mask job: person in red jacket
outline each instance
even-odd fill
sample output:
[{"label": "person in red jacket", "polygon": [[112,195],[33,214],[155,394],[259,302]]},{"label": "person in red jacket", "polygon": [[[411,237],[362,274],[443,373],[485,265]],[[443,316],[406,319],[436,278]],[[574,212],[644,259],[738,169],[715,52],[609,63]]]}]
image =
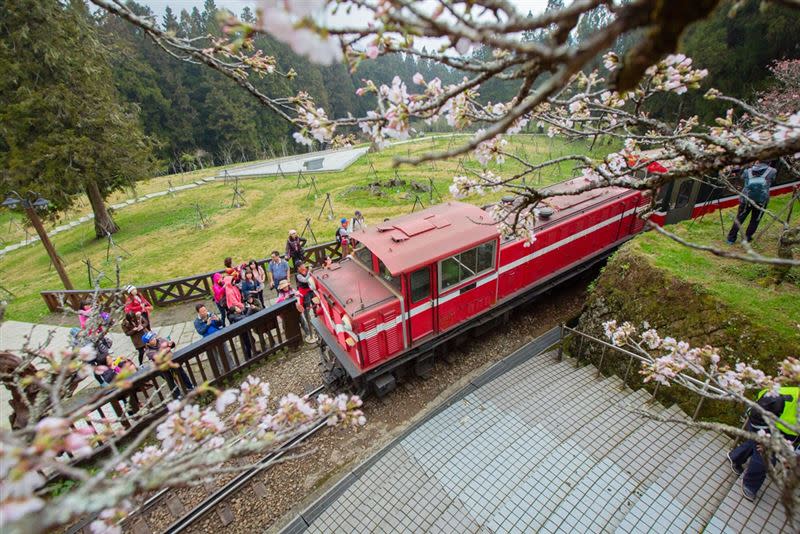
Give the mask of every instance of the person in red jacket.
[{"label": "person in red jacket", "polygon": [[153,309],[152,305],[144,296],[139,294],[137,288],[134,286],[130,285],[126,287],[127,296],[124,308],[125,314],[130,313],[139,314],[144,317],[150,322],[149,314]]}]

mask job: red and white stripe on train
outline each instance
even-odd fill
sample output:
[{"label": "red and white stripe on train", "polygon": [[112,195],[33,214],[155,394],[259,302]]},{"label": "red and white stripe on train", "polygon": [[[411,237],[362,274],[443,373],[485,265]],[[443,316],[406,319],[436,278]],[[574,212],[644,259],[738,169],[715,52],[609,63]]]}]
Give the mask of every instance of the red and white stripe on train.
[{"label": "red and white stripe on train", "polygon": [[[655,210],[649,219],[658,225],[671,224],[692,218],[696,218],[715,211],[736,206],[739,201],[739,195],[731,191],[730,187],[726,184],[697,180],[690,178],[682,178],[665,185],[659,191],[655,201]],[[796,179],[780,164],[776,178],[770,189],[770,197],[790,193],[800,185],[800,180]],[[736,189],[741,190],[743,183],[740,175],[731,180],[732,184]]]},{"label": "red and white stripe on train", "polygon": [[[575,195],[556,196],[548,199],[553,214],[537,223],[535,242],[529,247],[520,239],[502,239],[486,210],[469,204],[450,201],[364,229],[352,235],[360,245],[353,254],[330,268],[313,273],[320,302],[320,312],[312,321],[321,338],[323,371],[329,382],[341,378],[363,387],[371,385],[381,394],[393,388],[399,373],[424,370],[437,350],[441,351],[447,341],[466,332],[504,320],[513,309],[548,288],[575,275],[609,255],[617,247],[643,230],[644,222],[637,215],[652,208],[650,193],[609,186]],[[685,178],[665,186],[655,200],[656,213],[650,219],[662,223],[671,223],[736,204],[737,197],[711,185]],[[771,194],[790,192],[799,182],[776,180]],[[576,178],[551,187],[565,192],[582,184]]]}]

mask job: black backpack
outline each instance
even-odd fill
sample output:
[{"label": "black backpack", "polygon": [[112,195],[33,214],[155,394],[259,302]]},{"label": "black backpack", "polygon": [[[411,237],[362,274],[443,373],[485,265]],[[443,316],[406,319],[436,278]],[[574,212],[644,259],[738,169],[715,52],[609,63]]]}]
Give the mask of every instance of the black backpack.
[{"label": "black backpack", "polygon": [[[783,412],[785,407],[786,397],[781,395],[772,396],[764,395],[757,400],[757,404],[764,410],[773,414],[778,418]],[[748,411],[751,425],[757,429],[759,428],[768,429],[768,425],[764,419],[761,413],[751,409]]]}]

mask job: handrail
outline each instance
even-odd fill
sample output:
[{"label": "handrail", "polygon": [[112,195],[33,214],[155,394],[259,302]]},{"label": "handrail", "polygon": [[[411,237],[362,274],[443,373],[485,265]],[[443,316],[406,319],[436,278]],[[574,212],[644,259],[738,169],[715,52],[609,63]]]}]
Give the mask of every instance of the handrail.
[{"label": "handrail", "polygon": [[[623,382],[627,384],[628,371],[630,370],[630,364],[633,360],[637,360],[641,363],[649,363],[647,359],[635,353],[579,330],[563,325],[562,324],[559,356],[562,352],[565,336],[569,333],[588,339],[592,342],[597,343],[604,347],[604,351],[609,348],[628,357],[629,363]],[[680,378],[696,386],[701,387],[706,391],[722,396],[730,396],[729,392],[712,385],[708,381],[700,380],[681,372],[679,372]],[[706,398],[696,392],[689,390],[700,397],[691,419],[695,420],[705,399]],[[651,398],[655,399],[657,393],[659,384],[657,382]],[[598,366],[598,373],[601,373],[602,361],[602,357]],[[577,356],[581,356],[579,347]]]},{"label": "handrail", "polygon": [[[211,295],[213,275],[223,271],[219,270],[160,282],[138,285],[138,289],[156,308],[177,303],[207,298]],[[124,300],[125,296],[120,288],[78,290],[47,290],[39,292],[51,312],[63,311],[66,306],[78,311],[82,300],[97,300],[102,305],[121,304]],[[322,264],[326,255],[336,262],[341,258],[341,247],[336,241],[315,244],[304,249],[304,262],[318,266]],[[256,261],[261,267],[270,260],[267,258]]]},{"label": "handrail", "polygon": [[[165,413],[167,403],[175,395],[184,395],[191,385],[196,386],[205,382],[215,385],[232,375],[286,348],[298,348],[303,342],[295,299],[290,299],[267,308],[241,321],[228,326],[217,332],[175,351],[171,361],[178,365],[178,369],[168,372],[150,371],[138,377],[132,377],[130,387],[122,390],[116,389],[108,395],[100,405],[74,424],[78,427],[87,426],[94,428],[94,421],[112,419],[125,430],[113,439],[117,442],[130,439],[140,433],[151,422]],[[104,442],[96,447],[90,458],[105,451],[110,445]],[[182,381],[180,371],[184,371],[193,384],[188,384]]]}]

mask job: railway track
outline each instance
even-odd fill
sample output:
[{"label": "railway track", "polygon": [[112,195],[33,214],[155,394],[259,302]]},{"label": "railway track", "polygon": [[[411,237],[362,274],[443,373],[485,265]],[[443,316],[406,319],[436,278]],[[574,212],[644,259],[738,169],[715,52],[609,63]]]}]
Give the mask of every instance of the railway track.
[{"label": "railway track", "polygon": [[[169,488],[160,490],[145,500],[127,516],[122,525],[124,530],[136,534],[152,534],[156,532],[175,534],[185,531],[210,512],[216,511],[223,525],[226,526],[235,521],[235,516],[225,504],[225,500],[240,491],[249,483],[253,492],[261,497],[266,497],[267,491],[265,486],[259,481],[252,480],[256,475],[268,469],[282,458],[291,450],[314,435],[326,425],[326,421],[321,421],[303,433],[286,442],[278,449],[264,456],[257,462],[220,487],[208,482],[205,487],[208,493],[201,503],[187,510],[175,489]],[[160,506],[165,506],[174,521],[165,529],[154,529],[148,524],[147,517],[151,511]],[[90,534],[89,524],[97,517],[93,516],[83,520],[68,530],[66,534]],[[305,395],[307,399],[324,391],[325,385],[316,388]]]},{"label": "railway track", "polygon": [[[207,492],[203,500],[195,506],[188,506],[182,501],[178,491],[171,489],[161,490],[137,505],[123,522],[124,531],[136,534],[172,533],[185,532],[211,513],[216,513],[222,526],[228,526],[241,518],[235,516],[229,506],[230,498],[249,487],[249,491],[257,498],[265,500],[268,496],[267,486],[255,477],[263,471],[267,470],[288,453],[290,449],[309,439],[323,427],[324,423],[315,426],[274,452],[261,458],[258,462],[220,487],[210,484],[205,486]],[[90,534],[88,526],[95,518],[90,517],[69,529],[68,534]],[[156,511],[164,511],[171,522],[166,527],[163,515],[157,521],[152,518]],[[320,386],[305,394],[308,398],[323,391],[326,387]],[[199,493],[205,487],[198,486],[192,489]]]}]

